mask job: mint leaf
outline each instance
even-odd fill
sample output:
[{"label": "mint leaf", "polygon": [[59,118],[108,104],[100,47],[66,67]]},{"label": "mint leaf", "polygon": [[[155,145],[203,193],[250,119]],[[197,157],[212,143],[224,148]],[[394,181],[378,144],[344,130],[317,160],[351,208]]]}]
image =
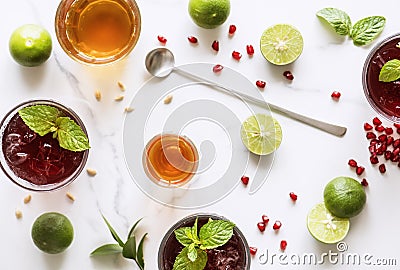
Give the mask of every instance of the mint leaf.
[{"label": "mint leaf", "polygon": [[233,229],[235,226],[235,224],[229,221],[223,220],[212,220],[207,223],[201,227],[200,232],[200,239],[201,243],[200,248],[203,249],[213,249],[223,245],[229,241],[233,234]]},{"label": "mint leaf", "polygon": [[354,45],[359,46],[367,45],[371,42],[382,32],[385,25],[386,19],[381,16],[371,16],[360,20],[354,24],[351,31],[350,36],[353,40]]},{"label": "mint leaf", "polygon": [[398,80],[400,77],[400,60],[396,59],[393,59],[385,63],[380,72],[379,77],[379,81],[386,82],[390,82]]},{"label": "mint leaf", "polygon": [[207,254],[204,250],[196,249],[195,249],[197,253],[197,258],[195,261],[191,261],[188,257],[188,247],[185,247],[176,258],[173,266],[173,270],[202,270],[205,268],[207,261]]},{"label": "mint leaf", "polygon": [[117,254],[122,252],[122,247],[117,244],[108,244],[101,246],[93,251],[92,251],[90,255],[93,256],[99,256],[106,255]]},{"label": "mint leaf", "polygon": [[194,262],[197,258],[197,252],[196,245],[197,244],[193,243],[188,246],[188,257],[190,261]]},{"label": "mint leaf", "polygon": [[118,242],[119,246],[123,247],[124,245],[124,244],[121,239],[104,216],[102,216],[104,221],[105,221],[106,224],[111,233],[113,238]]},{"label": "mint leaf", "polygon": [[137,254],[136,247],[136,240],[135,236],[131,236],[123,246],[123,248],[122,253],[123,257],[130,259],[136,260],[136,252]]},{"label": "mint leaf", "polygon": [[334,8],[324,8],[316,13],[317,17],[318,17],[325,20],[330,26],[332,26],[336,33],[340,35],[347,35],[350,33],[351,27],[352,26],[350,18],[347,13],[341,10]]},{"label": "mint leaf", "polygon": [[41,136],[43,136],[50,132],[54,132],[56,129],[56,120],[60,114],[60,111],[56,108],[51,106],[43,105],[33,105],[35,106],[30,106],[20,109],[18,112],[20,116],[26,125],[33,131],[37,133]]},{"label": "mint leaf", "polygon": [[192,232],[192,228],[188,227],[183,227],[174,231],[176,239],[177,239],[179,243],[180,243],[184,246],[188,246],[193,243],[196,242],[197,236],[195,237],[193,237]]},{"label": "mint leaf", "polygon": [[81,127],[68,117],[60,117],[56,119],[57,131],[57,138],[59,142],[61,147],[71,151],[82,151],[86,150],[90,148],[88,139],[86,135],[81,128]]},{"label": "mint leaf", "polygon": [[199,242],[198,231],[198,218],[196,218],[195,222],[192,228],[191,229],[191,234],[192,238],[196,244],[197,244],[201,243]]}]

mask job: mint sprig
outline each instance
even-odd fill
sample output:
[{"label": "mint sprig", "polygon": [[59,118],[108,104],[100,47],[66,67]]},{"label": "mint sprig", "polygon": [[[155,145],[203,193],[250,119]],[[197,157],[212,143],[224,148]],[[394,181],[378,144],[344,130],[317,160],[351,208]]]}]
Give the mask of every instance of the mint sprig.
[{"label": "mint sprig", "polygon": [[173,270],[203,270],[207,263],[207,254],[204,250],[214,249],[227,243],[233,234],[234,223],[224,220],[214,220],[210,219],[206,224],[201,227],[198,234],[198,222],[197,218],[193,226],[194,227],[183,227],[174,231],[176,238],[184,247],[174,262]]},{"label": "mint sprig", "polygon": [[354,45],[359,46],[367,45],[377,38],[378,35],[383,31],[386,21],[386,19],[382,16],[372,16],[364,18],[358,21],[352,26],[351,21],[349,15],[345,12],[341,10],[334,8],[324,8],[317,12],[316,15],[330,24],[338,35],[348,35],[353,41]]},{"label": "mint sprig", "polygon": [[60,147],[74,152],[86,150],[90,148],[88,138],[80,126],[69,117],[62,116],[61,111],[54,107],[46,105],[35,105],[21,108],[18,112],[25,124],[33,131],[42,136],[47,134],[53,132],[53,137],[59,141]]},{"label": "mint sprig", "polygon": [[131,228],[128,234],[126,242],[123,242],[116,232],[104,216],[103,215],[103,220],[104,220],[113,238],[118,244],[106,244],[99,247],[92,251],[90,255],[93,256],[99,256],[117,254],[122,254],[123,258],[131,259],[135,261],[139,268],[139,269],[144,270],[145,266],[143,251],[144,240],[147,235],[147,233],[144,234],[138,244],[136,242],[136,237],[134,232],[141,219],[138,220]]},{"label": "mint sprig", "polygon": [[392,59],[385,63],[381,69],[379,76],[379,81],[386,82],[391,82],[400,79],[400,60],[396,59]]}]

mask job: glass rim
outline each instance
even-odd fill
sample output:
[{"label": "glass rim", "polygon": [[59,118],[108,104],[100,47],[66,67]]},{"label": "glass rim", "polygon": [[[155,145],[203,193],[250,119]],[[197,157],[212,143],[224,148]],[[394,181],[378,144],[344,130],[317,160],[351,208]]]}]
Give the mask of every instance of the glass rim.
[{"label": "glass rim", "polygon": [[[229,219],[221,215],[213,213],[207,213],[204,212],[192,214],[182,218],[171,226],[167,231],[161,241],[158,251],[158,264],[159,270],[164,270],[163,265],[162,256],[167,242],[174,233],[175,230],[179,228],[186,222],[194,220],[196,218],[200,218],[202,217],[230,221]],[[245,250],[245,268],[242,270],[249,270],[251,265],[250,252],[250,248],[248,243],[244,235],[240,229],[236,225],[233,229],[235,234],[236,234],[243,246]]]},{"label": "glass rim", "polygon": [[[15,184],[27,190],[40,192],[43,191],[54,191],[66,186],[73,182],[81,173],[87,162],[88,157],[89,153],[89,149],[84,151],[81,163],[73,173],[61,182],[43,185],[34,184],[24,179],[17,176],[10,168],[4,156],[3,148],[0,146],[0,166],[5,175]],[[0,140],[2,143],[4,132],[4,130],[11,119],[15,115],[19,109],[29,106],[36,105],[46,105],[55,106],[62,109],[71,114],[74,119],[77,123],[82,129],[84,133],[88,136],[86,128],[83,122],[80,117],[76,114],[74,110],[54,100],[50,99],[33,99],[22,102],[10,109],[2,119],[0,123]]]}]

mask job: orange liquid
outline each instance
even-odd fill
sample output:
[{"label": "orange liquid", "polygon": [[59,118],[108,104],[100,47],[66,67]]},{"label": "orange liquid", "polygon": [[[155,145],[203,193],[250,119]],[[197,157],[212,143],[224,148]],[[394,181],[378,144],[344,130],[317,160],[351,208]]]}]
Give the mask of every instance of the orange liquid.
[{"label": "orange liquid", "polygon": [[197,169],[198,159],[197,151],[193,144],[181,136],[165,134],[156,137],[150,141],[146,149],[145,163],[151,177],[167,184],[181,184],[191,178]]}]

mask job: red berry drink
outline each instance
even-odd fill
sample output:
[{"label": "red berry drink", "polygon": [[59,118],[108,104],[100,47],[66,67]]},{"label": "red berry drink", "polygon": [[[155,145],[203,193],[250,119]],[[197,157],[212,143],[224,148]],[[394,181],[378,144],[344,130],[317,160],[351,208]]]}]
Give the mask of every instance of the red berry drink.
[{"label": "red berry drink", "polygon": [[46,105],[57,108],[61,112],[62,116],[68,117],[76,122],[82,129],[86,133],[85,127],[77,115],[69,109],[53,101],[38,100],[24,103],[11,110],[5,117],[1,123],[0,128],[1,133],[0,136],[2,144],[0,158],[2,169],[13,182],[27,189],[41,191],[45,191],[57,189],[73,181],[79,174],[82,170],[86,162],[88,154],[88,150],[75,152],[60,147],[59,141],[53,137],[53,133],[49,133],[43,136],[39,135],[30,129],[24,122],[18,112],[22,108],[34,105]]}]

